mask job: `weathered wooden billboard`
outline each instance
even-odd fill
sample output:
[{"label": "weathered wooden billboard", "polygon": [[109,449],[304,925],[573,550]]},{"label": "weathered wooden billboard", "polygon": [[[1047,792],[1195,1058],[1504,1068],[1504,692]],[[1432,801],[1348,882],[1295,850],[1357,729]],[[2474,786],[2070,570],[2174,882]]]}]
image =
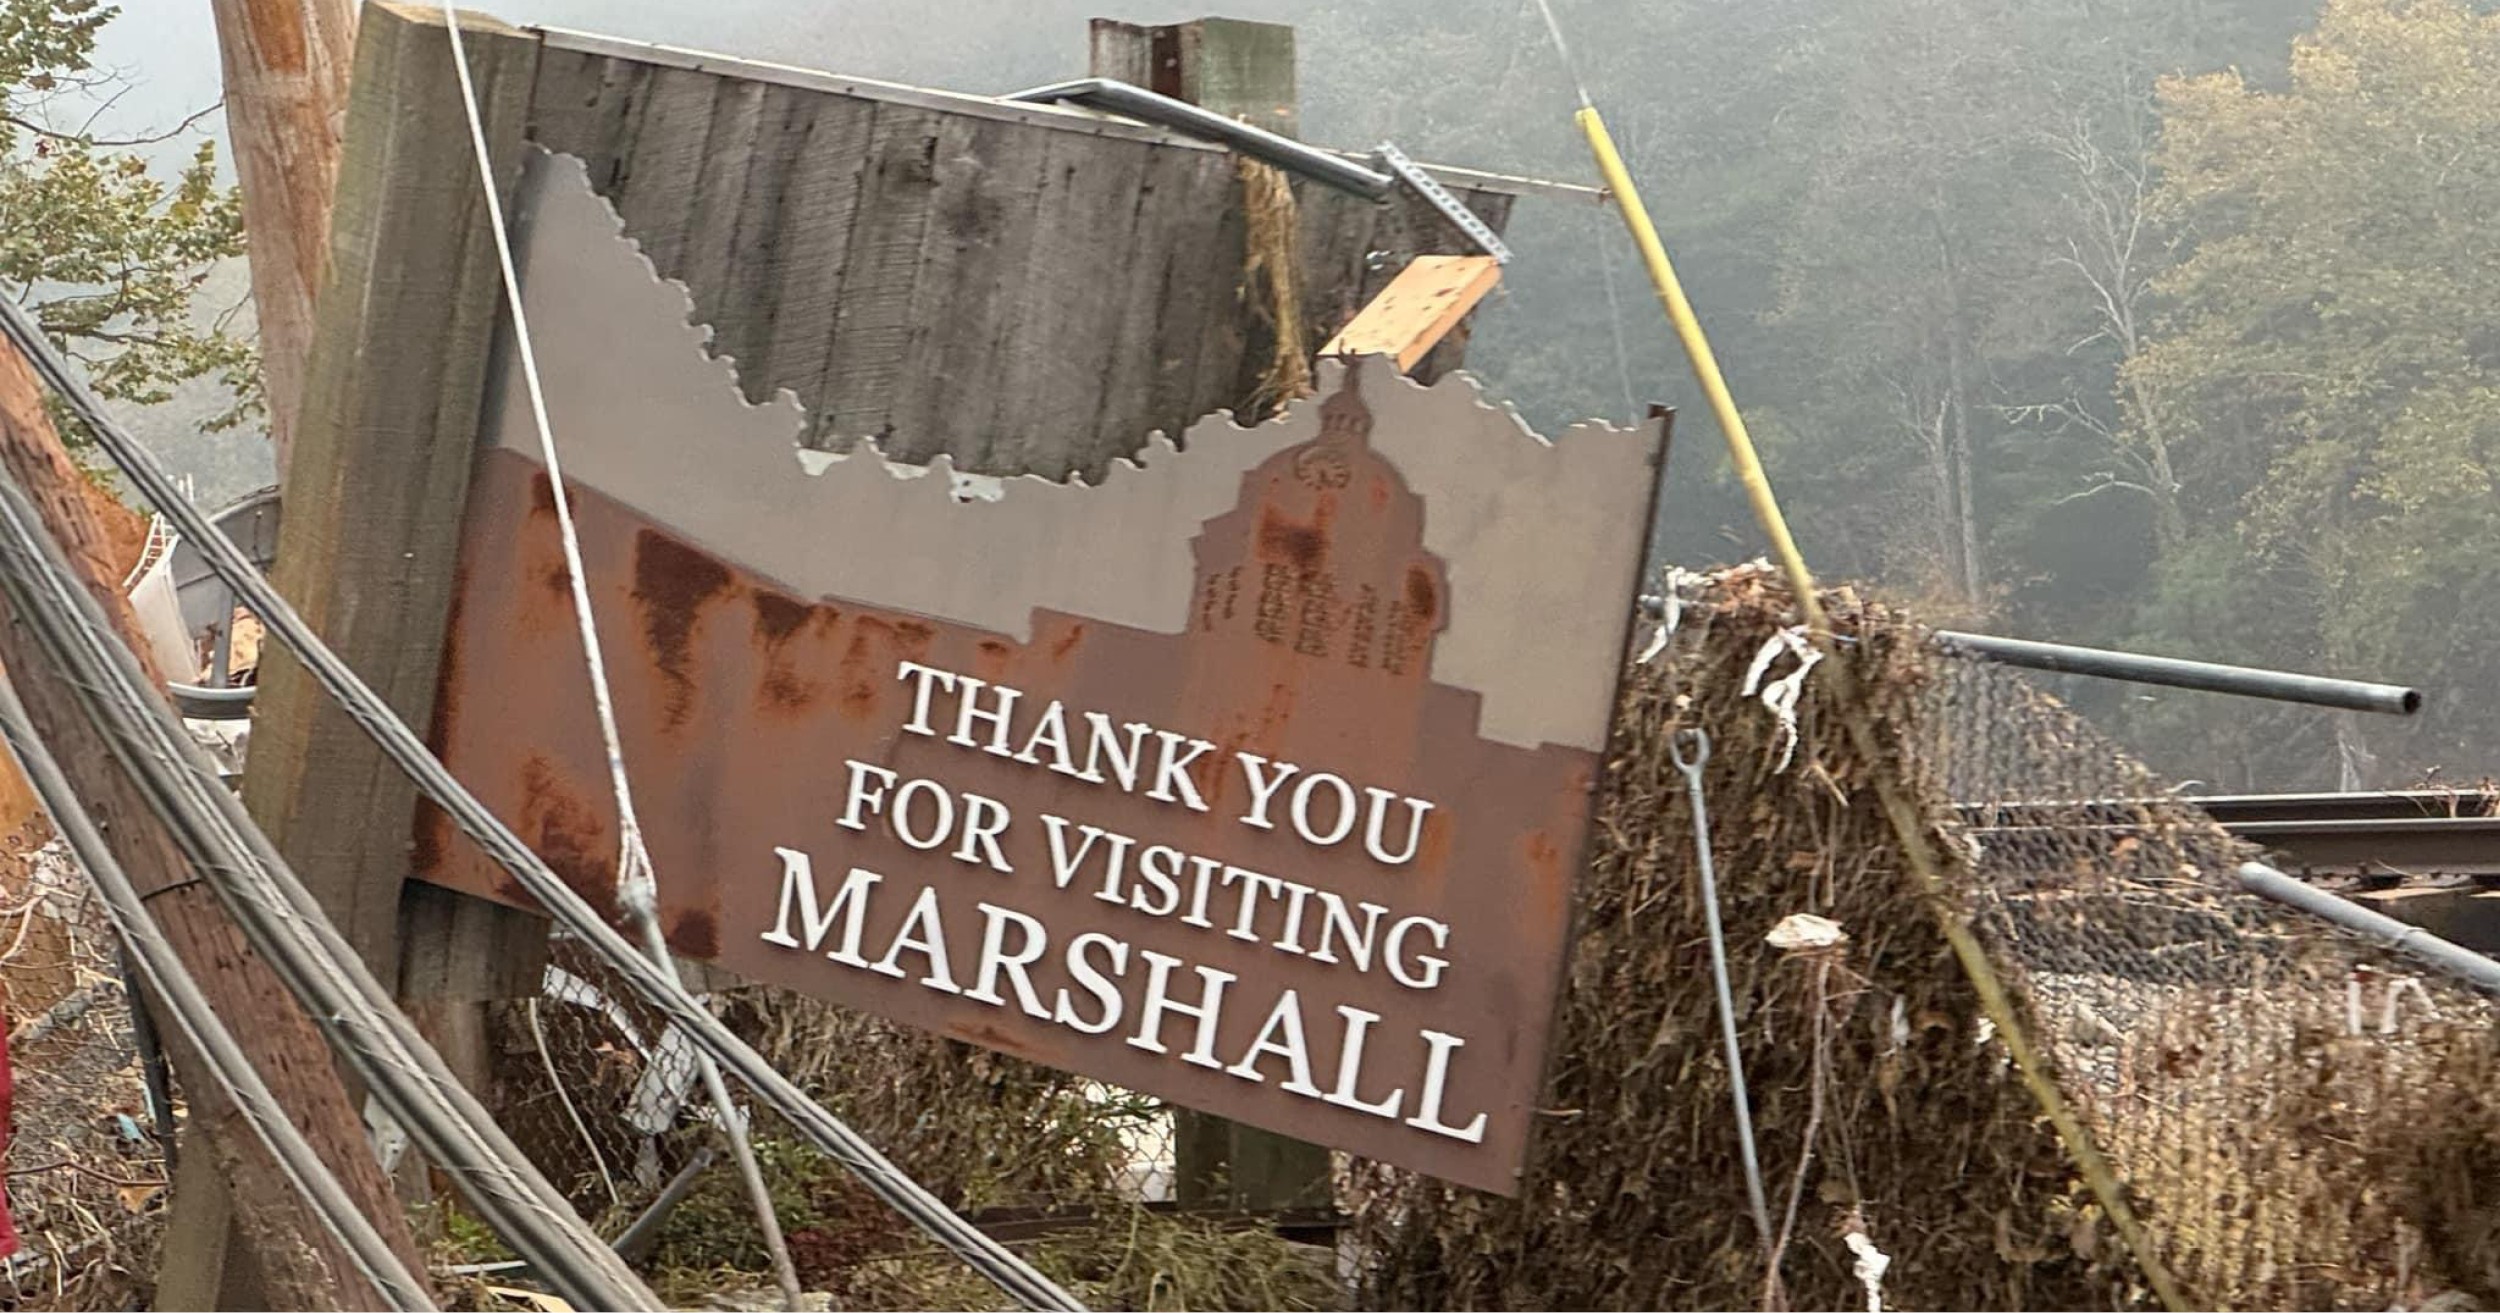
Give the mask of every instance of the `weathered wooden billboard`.
[{"label": "weathered wooden billboard", "polygon": [[[679,285],[659,278],[575,158],[534,152],[519,191],[523,287],[672,943],[734,971],[1234,1118],[1506,1192],[1525,1151],[1660,455],[1660,432],[1585,425],[1548,444],[1458,376],[1424,388],[1381,359],[1326,363],[1317,395],[1248,430],[1215,416],[1084,486],[805,450],[809,419],[792,395],[751,404]],[[491,385],[434,721],[448,765],[588,896],[613,901],[616,832],[547,483],[520,378],[500,366]],[[419,834],[418,876],[486,897],[521,901],[501,873],[432,818]]]}]

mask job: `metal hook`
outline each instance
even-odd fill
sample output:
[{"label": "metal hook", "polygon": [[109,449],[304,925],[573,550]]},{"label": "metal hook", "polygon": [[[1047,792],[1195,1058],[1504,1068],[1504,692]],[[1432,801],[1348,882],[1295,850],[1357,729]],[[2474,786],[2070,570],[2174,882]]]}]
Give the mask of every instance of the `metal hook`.
[{"label": "metal hook", "polygon": [[1706,731],[1697,726],[1687,726],[1677,730],[1671,738],[1670,749],[1673,763],[1688,775],[1697,773],[1708,760],[1710,753],[1710,741]]}]

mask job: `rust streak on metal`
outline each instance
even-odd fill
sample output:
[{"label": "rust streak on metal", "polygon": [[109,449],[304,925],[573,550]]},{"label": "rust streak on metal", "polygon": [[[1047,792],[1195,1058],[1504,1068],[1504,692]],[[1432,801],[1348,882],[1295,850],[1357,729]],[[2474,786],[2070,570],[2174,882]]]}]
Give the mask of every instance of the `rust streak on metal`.
[{"label": "rust streak on metal", "polygon": [[[1489,1190],[1516,1190],[1571,921],[1571,876],[1600,758],[1589,746],[1525,746],[1484,735],[1482,692],[1433,680],[1435,651],[1468,601],[1425,538],[1425,502],[1370,441],[1373,418],[1350,382],[1319,405],[1320,432],[1244,468],[1234,498],[1178,543],[1192,588],[1177,632],[1036,606],[1017,634],[801,590],[754,568],[701,551],[642,510],[581,486],[574,503],[593,591],[638,606],[644,641],[616,654],[610,678],[658,869],[664,923],[680,948],[752,979],[802,989],[897,1020],[1313,1140],[1348,1145]],[[944,953],[963,974],[981,960],[986,904],[1045,926],[1051,951],[1029,966],[1032,989],[1089,1000],[1063,946],[1091,934],[1228,975],[1239,994],[1218,1023],[1217,1049],[1240,1056],[1287,989],[1313,1019],[1312,1066],[1333,1074],[1346,1040],[1339,1007],[1381,1017],[1364,1094],[1421,1089],[1425,1029],[1466,1036],[1465,1057],[1447,1070],[1447,1109],[1491,1116],[1482,1142],[1427,1139],[1377,1115],[1152,1053],[1118,1032],[1092,1033],[920,984],[917,954],[905,979],[775,945],[785,873],[776,847],[810,854],[822,891],[854,866],[880,877],[860,906],[863,943],[895,944],[922,889],[944,910]],[[570,635],[519,620],[539,604],[536,581],[509,566],[468,575],[442,705],[456,710],[438,732],[448,763],[603,909],[613,910],[614,818],[594,789],[601,756]],[[1302,887],[1289,933],[1281,895],[1246,914],[1235,898],[1198,923],[1103,893],[1103,870],[1055,881],[1047,815]],[[852,763],[1003,803],[999,865],[899,840],[893,831],[837,825]],[[1204,740],[1209,746],[1178,764],[1204,809],[1134,790],[1034,765],[1035,716],[1056,703],[1081,756],[1088,715]],[[1305,806],[1323,829],[1377,791],[1419,800],[1409,858],[1372,858],[1360,823],[1333,845],[1245,822],[1250,757],[1338,778]],[[1424,989],[1386,971],[1387,948],[1312,955],[1325,890],[1344,916],[1424,917],[1446,928],[1447,977]],[[907,660],[1017,691],[996,743],[944,693],[918,733],[903,728],[930,697],[898,673]],[[471,523],[514,525],[530,519],[536,463],[498,448],[477,465]],[[509,900],[475,853],[427,848],[421,878]]]},{"label": "rust streak on metal", "polygon": [[697,689],[688,673],[691,644],[705,604],[730,587],[730,573],[720,562],[662,532],[646,528],[637,534],[633,597],[642,604],[644,635],[654,660],[671,685],[666,722],[672,728],[685,722]]}]

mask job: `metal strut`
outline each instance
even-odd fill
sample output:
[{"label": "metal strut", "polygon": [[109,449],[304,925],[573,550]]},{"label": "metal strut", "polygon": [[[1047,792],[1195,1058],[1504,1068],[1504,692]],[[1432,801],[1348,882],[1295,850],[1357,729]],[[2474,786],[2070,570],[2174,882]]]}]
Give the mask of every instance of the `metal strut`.
[{"label": "metal strut", "polygon": [[1496,233],[1467,206],[1391,142],[1383,141],[1376,149],[1376,155],[1398,178],[1421,195],[1499,264],[1508,265],[1513,253]]}]

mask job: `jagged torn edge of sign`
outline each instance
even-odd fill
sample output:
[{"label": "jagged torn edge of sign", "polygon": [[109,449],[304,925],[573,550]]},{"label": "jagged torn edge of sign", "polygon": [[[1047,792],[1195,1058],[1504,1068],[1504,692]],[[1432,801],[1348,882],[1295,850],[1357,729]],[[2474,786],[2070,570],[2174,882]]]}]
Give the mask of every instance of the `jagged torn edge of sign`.
[{"label": "jagged torn edge of sign", "polygon": [[[1347,378],[1343,361],[1321,361],[1317,395],[1252,428],[1219,411],[1190,426],[1184,448],[1161,431],[1096,485],[962,474],[945,455],[925,467],[894,464],[867,443],[848,457],[803,451],[806,412],[787,389],[759,405],[745,399],[732,359],[714,353],[686,286],[659,274],[575,157],[530,149],[515,206],[525,304],[567,479],[630,507],[713,554],[773,579],[799,597],[835,598],[962,623],[1027,642],[1036,608],[1167,633],[1184,631],[1196,582],[1189,544],[1204,523],[1239,504],[1243,478],[1272,455],[1317,435],[1319,402]],[[1375,419],[1371,443],[1424,500],[1424,547],[1442,560],[1456,601],[1433,654],[1432,680],[1481,695],[1481,736],[1522,746],[1603,747],[1615,677],[1626,645],[1664,425],[1579,424],[1549,443],[1462,373],[1422,387],[1381,358],[1355,375]],[[494,370],[483,441],[535,461],[535,433],[517,371]]]}]

